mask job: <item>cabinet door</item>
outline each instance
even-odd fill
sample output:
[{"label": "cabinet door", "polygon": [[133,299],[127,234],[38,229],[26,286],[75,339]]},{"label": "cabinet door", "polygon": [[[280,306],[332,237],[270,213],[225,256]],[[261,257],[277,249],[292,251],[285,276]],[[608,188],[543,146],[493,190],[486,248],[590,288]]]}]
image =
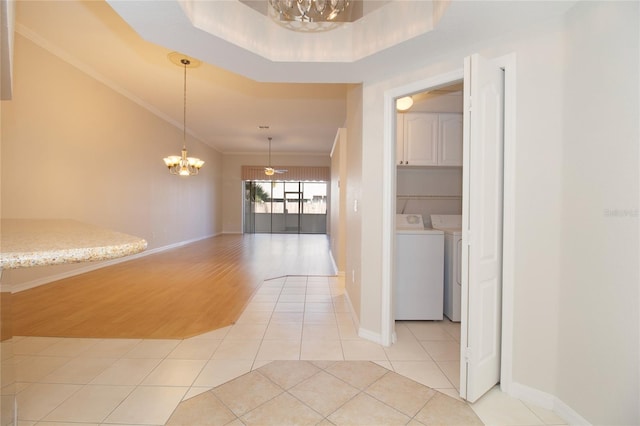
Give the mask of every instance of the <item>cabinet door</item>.
[{"label": "cabinet door", "polygon": [[396,165],[405,165],[404,131],[403,133],[404,125],[404,114],[397,114],[396,121]]},{"label": "cabinet door", "polygon": [[438,157],[438,114],[424,113],[404,113],[405,164],[418,166],[421,165],[436,165]]},{"label": "cabinet door", "polygon": [[441,113],[439,116],[439,132],[440,144],[438,152],[438,164],[448,166],[462,166],[463,154],[462,114],[452,113]]}]

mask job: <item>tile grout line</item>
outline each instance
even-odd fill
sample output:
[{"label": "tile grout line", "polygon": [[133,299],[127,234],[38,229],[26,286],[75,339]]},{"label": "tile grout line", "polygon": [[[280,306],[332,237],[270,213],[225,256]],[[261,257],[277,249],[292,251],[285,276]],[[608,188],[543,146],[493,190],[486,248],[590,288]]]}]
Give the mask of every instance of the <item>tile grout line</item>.
[{"label": "tile grout line", "polygon": [[[254,367],[255,367],[258,355],[259,354],[265,339],[264,338],[273,318],[273,315],[275,312],[276,307],[278,303],[284,287],[284,283],[286,283],[286,277],[280,290],[277,299],[271,312],[269,316],[269,320],[266,325],[263,335],[253,360],[249,371],[254,371]],[[260,285],[256,292],[262,288],[266,281],[263,281]],[[254,293],[249,303],[251,303],[256,294]]]}]

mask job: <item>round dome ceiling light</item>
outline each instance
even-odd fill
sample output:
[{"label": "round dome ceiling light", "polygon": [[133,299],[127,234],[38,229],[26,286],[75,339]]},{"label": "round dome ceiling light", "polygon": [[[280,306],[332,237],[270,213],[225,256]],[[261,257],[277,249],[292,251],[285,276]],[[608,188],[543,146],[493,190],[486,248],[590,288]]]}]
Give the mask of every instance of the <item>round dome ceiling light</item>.
[{"label": "round dome ceiling light", "polygon": [[408,110],[413,104],[413,100],[411,96],[405,96],[407,97],[398,98],[396,101],[396,108],[397,110],[402,112]]}]

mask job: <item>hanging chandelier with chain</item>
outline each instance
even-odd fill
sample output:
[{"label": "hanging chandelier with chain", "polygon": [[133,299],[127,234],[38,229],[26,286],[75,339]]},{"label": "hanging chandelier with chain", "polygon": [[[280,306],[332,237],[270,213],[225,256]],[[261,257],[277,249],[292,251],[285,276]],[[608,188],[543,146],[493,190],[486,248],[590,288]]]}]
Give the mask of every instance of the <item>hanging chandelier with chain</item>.
[{"label": "hanging chandelier with chain", "polygon": [[198,175],[200,168],[204,165],[204,161],[195,157],[189,157],[186,148],[186,116],[187,94],[187,68],[194,68],[199,66],[200,62],[177,52],[173,52],[168,55],[171,62],[184,68],[183,101],[183,147],[180,156],[175,155],[166,157],[163,159],[171,174],[185,176]]}]

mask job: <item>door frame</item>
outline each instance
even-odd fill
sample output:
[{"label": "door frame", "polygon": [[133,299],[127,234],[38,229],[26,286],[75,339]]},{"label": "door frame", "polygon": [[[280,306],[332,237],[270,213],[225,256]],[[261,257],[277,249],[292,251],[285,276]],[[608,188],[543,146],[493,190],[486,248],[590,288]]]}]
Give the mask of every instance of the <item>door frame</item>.
[{"label": "door frame", "polygon": [[[395,99],[401,97],[441,87],[464,79],[463,67],[450,72],[389,89],[384,93],[384,115],[383,174],[382,195],[383,202],[382,221],[382,260],[381,315],[381,344],[388,346],[396,341],[395,328],[393,282],[395,270],[395,228],[396,194],[396,122]],[[503,246],[502,321],[501,370],[500,386],[503,392],[508,393],[512,384],[514,300],[515,258],[515,232],[516,134],[516,53],[511,53],[492,60],[505,71],[504,82],[505,95],[504,104],[504,143]]]}]

